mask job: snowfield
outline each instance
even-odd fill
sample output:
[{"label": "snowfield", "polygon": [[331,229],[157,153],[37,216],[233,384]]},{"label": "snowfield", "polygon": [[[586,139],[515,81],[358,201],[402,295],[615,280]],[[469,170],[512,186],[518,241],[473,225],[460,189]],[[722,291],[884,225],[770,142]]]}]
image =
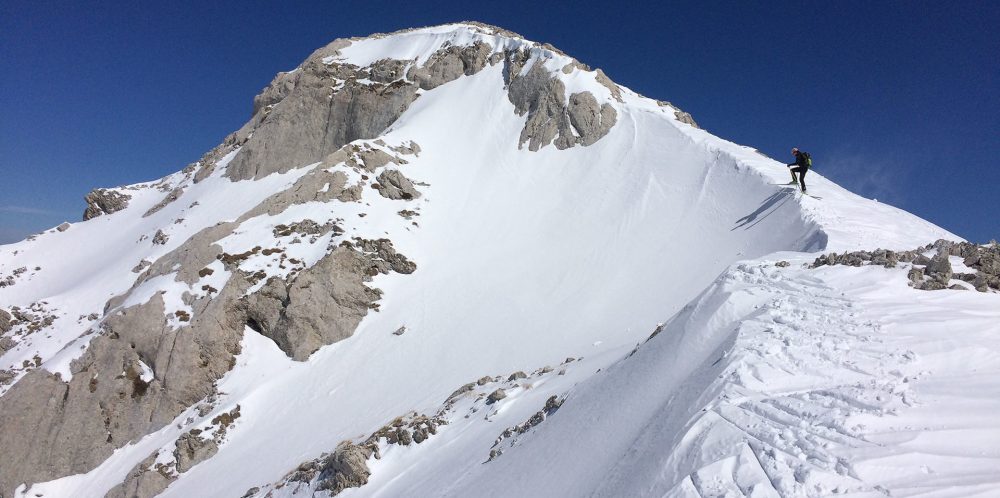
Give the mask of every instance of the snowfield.
[{"label": "snowfield", "polygon": [[[229,181],[225,168],[239,149],[220,159],[210,177],[197,183],[182,174],[121,189],[133,195],[129,208],[0,248],[0,278],[21,267],[36,268],[0,291],[0,310],[42,304],[55,319],[0,356],[0,368],[17,373],[0,397],[34,367],[71,378],[70,365],[100,332],[103,316],[159,295],[165,300],[165,325],[182,330],[197,312],[182,297],[211,295],[234,277],[219,261],[190,285],[171,273],[132,288],[141,261],[154,262],[202,230],[239,219],[263,199],[322,167],[364,187],[357,202],[306,202],[244,220],[217,244],[229,255],[247,252],[238,269],[264,275],[246,294],[257,292],[268,278],[291,279],[345,240],[386,238],[418,268],[413,274],[376,274],[370,284],[384,292],[352,336],[294,362],[274,342],[247,326],[232,370],[216,383],[217,393],[205,406],[192,405],[164,427],[123,445],[94,470],[18,487],[17,498],[103,496],[150,456],[174,478],[161,496],[324,496],[321,474],[288,480],[302,463],[324,457],[346,440],[358,445],[396,420],[435,422],[425,440],[408,444],[375,438],[378,456],[367,456],[368,483],[339,492],[342,497],[393,496],[1000,496],[1000,293],[952,290],[922,291],[906,285],[909,266],[809,266],[820,252],[884,249],[907,250],[956,235],[903,211],[856,195],[822,177],[823,161],[809,177],[810,198],[781,186],[789,177],[784,164],[678,120],[676,109],[619,87],[621,100],[590,71],[568,67],[574,60],[550,48],[471,25],[454,24],[358,41],[322,62],[367,66],[387,57],[424,63],[443,46],[485,42],[494,53],[521,48],[531,51],[530,64],[542,64],[572,92],[588,91],[614,108],[618,120],[605,136],[589,146],[520,148],[518,139],[526,120],[508,99],[502,62],[423,92],[379,138],[352,143],[392,153],[393,147],[420,145],[397,169],[416,184],[421,197],[396,201],[382,196],[359,167],[313,163],[255,180]],[[221,436],[217,453],[181,473],[172,451],[178,438],[194,429]],[[294,244],[279,228],[306,219],[340,228]],[[146,218],[143,214],[176,187],[183,196]],[[144,383],[157,376],[156,366],[141,363]],[[150,241],[160,229],[169,237],[163,245]]]}]

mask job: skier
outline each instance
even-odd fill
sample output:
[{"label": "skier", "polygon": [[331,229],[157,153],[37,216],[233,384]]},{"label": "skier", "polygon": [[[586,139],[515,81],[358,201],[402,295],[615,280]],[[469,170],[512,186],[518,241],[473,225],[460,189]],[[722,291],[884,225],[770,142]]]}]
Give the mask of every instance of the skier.
[{"label": "skier", "polygon": [[[802,152],[797,148],[793,148],[791,151],[796,158],[794,162],[788,164],[792,179],[789,185],[794,185],[795,183],[799,183],[802,193],[807,193],[806,185],[804,181],[805,174],[810,168],[812,163],[811,158],[808,152]],[[796,173],[800,174],[797,180]]]}]

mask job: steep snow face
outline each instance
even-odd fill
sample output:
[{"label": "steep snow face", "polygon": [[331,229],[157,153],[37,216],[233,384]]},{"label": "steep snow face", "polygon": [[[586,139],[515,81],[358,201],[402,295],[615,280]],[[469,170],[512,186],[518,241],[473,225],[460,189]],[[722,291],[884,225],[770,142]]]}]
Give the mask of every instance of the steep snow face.
[{"label": "steep snow face", "polygon": [[[218,384],[219,393],[205,410],[190,406],[171,423],[121,448],[94,470],[23,489],[55,496],[103,495],[152,454],[162,466],[179,436],[239,407],[240,419],[228,430],[215,455],[172,479],[165,496],[238,496],[251,487],[276,482],[305,459],[313,459],[408,412],[435,413],[454,389],[474,379],[559,364],[567,357],[584,358],[557,374],[508,388],[519,408],[483,407],[465,399],[439,441],[457,439],[463,410],[484,410],[497,425],[472,425],[449,459],[436,460],[429,447],[392,450],[401,459],[373,465],[372,486],[355,492],[403,494],[407,483],[422,486],[420,495],[467,494],[482,480],[501,479],[500,466],[536,465],[542,457],[505,455],[476,471],[453,463],[485,460],[497,431],[524,422],[552,396],[606,368],[697,295],[732,263],[777,252],[874,247],[907,248],[953,235],[907,213],[851,194],[812,171],[809,190],[823,199],[804,197],[775,185],[788,180],[784,165],[679,121],[675,109],[614,85],[555,50],[483,27],[460,23],[353,41],[322,61],[366,66],[385,59],[411,60],[418,67],[444,47],[484,43],[492,55],[523,48],[527,56],[519,75],[540,64],[569,94],[588,92],[615,111],[615,123],[596,143],[561,149],[520,147],[528,116],[518,114],[509,94],[507,64],[501,60],[425,91],[376,139],[358,140],[347,147],[413,151],[394,167],[412,181],[421,196],[390,200],[373,187],[372,172],[352,167],[342,158],[234,183],[226,178],[226,166],[239,149],[216,161],[209,177],[196,183],[181,172],[158,183],[127,187],[134,197],[127,209],[0,249],[0,278],[19,267],[42,268],[0,291],[0,309],[43,302],[60,317],[35,334],[18,336],[19,345],[0,356],[0,368],[24,373],[34,362],[69,379],[71,362],[99,332],[105,301],[126,295],[136,276],[130,270],[143,260],[154,263],[204,228],[245,218],[218,244],[229,256],[258,247],[279,249],[307,268],[343,241],[386,238],[418,267],[412,274],[375,275],[372,284],[383,291],[378,312],[368,313],[351,338],[321,349],[303,362],[291,361],[267,339],[248,328],[234,369]],[[321,172],[344,175],[344,185],[359,185],[356,200],[302,202],[274,212],[246,215],[266,196],[285,191],[299,179]],[[234,275],[219,266],[192,285],[171,274],[133,290],[126,305],[161,294],[170,324],[183,330],[179,312],[198,314],[182,297],[206,286],[221,290]],[[549,447],[622,459],[633,440],[615,423],[581,437],[560,432],[588,426],[572,422],[531,444],[540,455]],[[691,366],[668,375],[679,382],[732,336],[702,337],[693,330],[659,352]],[[619,407],[635,402],[635,418],[624,422],[633,431],[645,426],[669,397],[604,398],[609,388],[597,381],[572,397]],[[256,251],[238,266],[247,273],[264,272],[245,293],[256,293],[267,277],[295,280],[295,270]],[[305,220],[338,226],[296,247],[279,227]],[[413,481],[392,476],[423,461],[429,470],[457,479]],[[692,405],[682,406],[662,437],[680,438]],[[181,198],[144,218],[168,190],[184,188]],[[635,376],[611,373],[619,390],[631,392]],[[660,489],[671,489],[684,473],[661,479],[644,475]],[[654,348],[648,347],[614,371],[648,360]],[[579,469],[595,470],[611,462],[595,457]],[[317,199],[331,191],[332,180],[315,185]],[[142,379],[157,375],[156,365],[142,363]],[[582,479],[579,491],[598,489],[598,481]],[[538,480],[524,480],[524,491],[544,488]],[[726,363],[698,372],[705,376],[728,367]],[[560,446],[554,441],[565,436],[581,444]],[[650,390],[673,394],[676,385]]]}]

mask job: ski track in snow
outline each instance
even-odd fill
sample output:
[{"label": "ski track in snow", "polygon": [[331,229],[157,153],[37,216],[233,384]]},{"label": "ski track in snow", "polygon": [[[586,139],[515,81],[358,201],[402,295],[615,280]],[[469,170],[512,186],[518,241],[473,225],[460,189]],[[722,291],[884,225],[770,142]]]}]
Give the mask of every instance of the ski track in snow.
[{"label": "ski track in snow", "polygon": [[[250,487],[274,483],[299,464],[411,411],[433,413],[452,390],[483,375],[503,375],[553,364],[557,371],[511,390],[510,396],[490,408],[463,400],[439,434],[418,445],[391,448],[371,466],[371,481],[339,496],[814,496],[841,493],[863,496],[987,496],[1000,485],[1000,384],[998,296],[967,292],[922,292],[905,287],[905,271],[876,268],[800,268],[815,255],[780,250],[909,249],[952,234],[901,210],[850,193],[813,172],[809,190],[823,199],[791,195],[773,184],[788,178],[783,164],[676,120],[673,110],[623,88],[620,103],[588,73],[560,71],[570,59],[549,49],[452,25],[354,43],[339,58],[362,66],[384,57],[424,60],[445,41],[462,46],[482,39],[495,49],[532,47],[535,63],[543,63],[573,91],[590,91],[616,108],[619,119],[609,134],[591,146],[533,152],[516,148],[524,117],[513,113],[498,65],[423,93],[381,138],[394,145],[414,140],[423,150],[399,170],[423,184],[419,201],[390,201],[365,188],[361,203],[308,203],[246,221],[219,244],[233,254],[275,241],[270,230],[279,222],[347,220],[343,237],[390,237],[398,251],[419,265],[414,275],[377,275],[372,285],[383,290],[382,311],[368,315],[352,338],[321,349],[305,362],[292,362],[267,339],[248,329],[236,367],[218,384],[222,395],[204,417],[193,406],[160,430],[122,447],[94,471],[34,485],[22,496],[100,496],[158,448],[163,464],[177,436],[239,405],[243,411],[216,455],[181,475],[163,496],[240,496]],[[232,183],[220,176],[236,151],[219,161],[215,174],[148,219],[140,216],[164,195],[150,183],[137,185],[129,209],[0,249],[0,275],[22,266],[43,268],[0,293],[3,307],[45,301],[61,318],[2,356],[0,367],[17,367],[37,354],[42,367],[68,378],[70,361],[81,354],[100,320],[82,319],[135,282],[130,269],[142,259],[153,261],[202,228],[239,217],[266,195],[285,189],[314,165],[258,180]],[[568,396],[565,404],[542,424],[500,445],[504,453],[484,464],[500,432],[530,418],[550,396]],[[312,266],[335,237],[329,233],[313,244],[286,247],[290,255]],[[243,268],[280,274],[272,259],[254,255]],[[135,239],[161,227],[171,236],[163,247]],[[665,329],[633,352],[633,346],[676,311]],[[396,214],[403,208],[419,210],[418,229]],[[202,287],[168,281],[169,296]],[[157,289],[149,282],[129,299],[148,299]],[[229,275],[219,265],[210,283],[220,289]],[[777,256],[793,262],[789,269],[771,267]],[[559,373],[560,360],[582,356]],[[181,182],[180,174],[167,178],[170,188]],[[273,496],[297,496],[287,487]],[[143,363],[143,378],[156,375]]]}]

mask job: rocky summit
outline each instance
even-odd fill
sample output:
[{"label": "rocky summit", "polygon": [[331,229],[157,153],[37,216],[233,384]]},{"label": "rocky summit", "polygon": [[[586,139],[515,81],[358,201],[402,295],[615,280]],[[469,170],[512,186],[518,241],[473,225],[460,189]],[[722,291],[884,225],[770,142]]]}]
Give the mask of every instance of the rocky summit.
[{"label": "rocky summit", "polygon": [[250,121],[196,161],[161,179],[89,192],[83,217],[0,249],[0,497],[40,497],[517,496],[814,496],[850,492],[858,496],[930,494],[981,495],[1000,486],[1000,423],[993,415],[1000,406],[1000,245],[971,243],[899,209],[857,196],[813,172],[809,198],[774,186],[787,180],[785,165],[699,128],[691,115],[664,101],[643,97],[556,48],[493,26],[468,22],[332,41],[277,77],[252,100]]}]

